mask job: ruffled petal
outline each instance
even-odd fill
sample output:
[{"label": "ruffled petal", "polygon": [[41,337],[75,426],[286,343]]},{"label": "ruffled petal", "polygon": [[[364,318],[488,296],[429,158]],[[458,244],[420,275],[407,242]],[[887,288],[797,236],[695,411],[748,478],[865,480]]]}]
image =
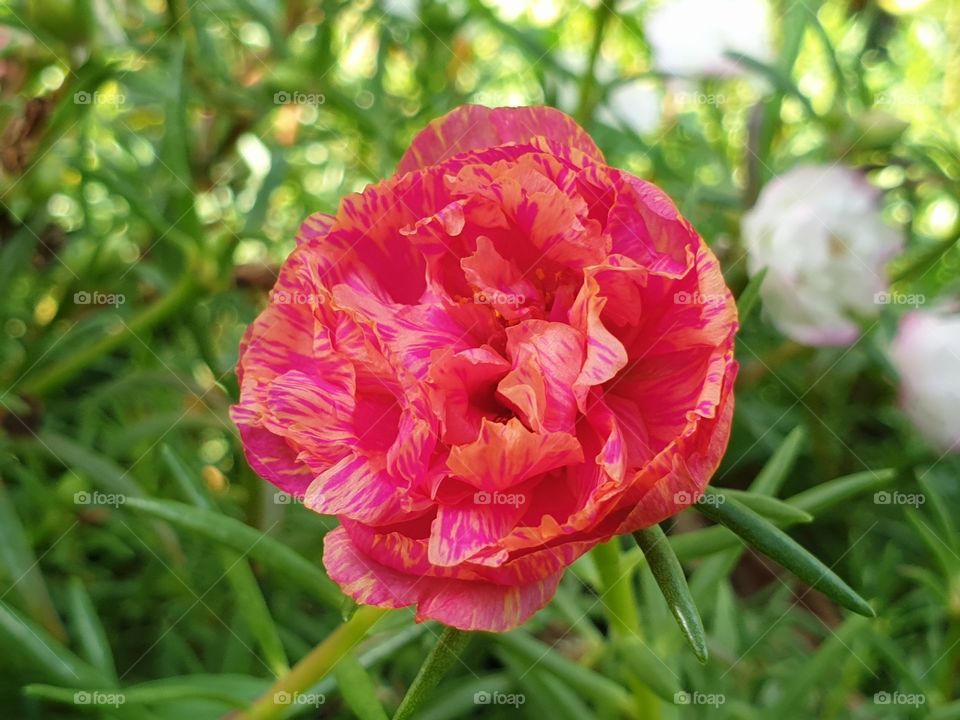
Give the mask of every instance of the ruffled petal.
[{"label": "ruffled petal", "polygon": [[582,450],[576,438],[567,432],[539,433],[528,430],[518,418],[511,418],[507,423],[498,423],[483,419],[479,437],[472,443],[456,446],[451,449],[447,464],[453,474],[467,483],[479,489],[489,491],[503,491],[533,476],[564,465],[581,462],[583,458]]},{"label": "ruffled petal", "polygon": [[510,532],[526,510],[527,498],[523,493],[496,493],[478,491],[468,498],[467,502],[455,505],[441,505],[432,526],[428,550],[428,560],[436,566],[455,566],[469,559],[479,551],[495,544]]},{"label": "ruffled petal", "polygon": [[731,351],[726,357],[726,373],[718,390],[719,404],[708,417],[696,416],[683,433],[638,472],[633,482],[634,490],[625,508],[630,510],[616,529],[617,534],[628,533],[658,523],[690,506],[700,497],[720,463],[728,443],[734,406],[733,385],[738,368]]},{"label": "ruffled petal", "polygon": [[353,368],[349,362],[328,365],[328,372],[321,376],[317,375],[310,376],[299,370],[291,370],[273,380],[267,388],[265,400],[264,426],[276,434],[294,440],[300,447],[326,451],[342,446],[356,444],[356,435],[354,429],[355,387]]},{"label": "ruffled petal", "polygon": [[576,148],[598,162],[603,162],[603,155],[586,132],[568,116],[558,110],[546,107],[490,108],[479,105],[464,105],[433,121],[414,138],[397,167],[398,175],[440,163],[460,153],[494,147],[510,143],[522,143],[538,137],[544,137],[560,145]]},{"label": "ruffled petal", "polygon": [[330,577],[350,596],[359,603],[381,607],[398,608],[417,605],[416,617],[418,622],[430,619],[467,631],[506,632],[522,624],[551,600],[562,576],[562,569],[534,582],[510,585],[415,576],[386,567],[358,549],[343,528],[337,528],[326,535],[324,541],[324,564]]},{"label": "ruffled petal", "polygon": [[599,286],[596,280],[588,274],[570,312],[570,321],[573,326],[580,329],[586,338],[586,356],[581,370],[573,385],[581,410],[585,410],[585,400],[590,388],[611,380],[628,362],[627,352],[620,340],[608,330],[601,319],[601,313],[607,300],[599,294]]},{"label": "ruffled petal", "polygon": [[580,332],[568,325],[540,320],[530,320],[507,328],[507,350],[513,364],[512,370],[498,384],[498,393],[514,407],[528,426],[538,432],[571,431],[576,417],[576,400],[572,387],[580,372],[584,359],[584,340]]},{"label": "ruffled petal", "polygon": [[291,446],[283,439],[263,427],[261,411],[255,407],[241,404],[230,407],[230,417],[238,427],[246,459],[252,469],[261,477],[265,478],[285,492],[296,497],[301,497],[312,480],[315,474],[308,465],[298,460],[299,451]]},{"label": "ruffled petal", "polygon": [[432,360],[428,381],[428,392],[440,418],[443,442],[453,445],[472,442],[479,435],[482,418],[495,418],[495,410],[485,399],[492,395],[497,383],[510,369],[510,363],[490,347],[484,346],[455,352],[437,351]]},{"label": "ruffled petal", "polygon": [[336,515],[367,523],[378,524],[399,520],[408,513],[425,509],[430,505],[425,497],[418,499],[386,472],[383,461],[358,454],[350,454],[315,478],[306,491],[303,500],[305,506],[321,514]]}]

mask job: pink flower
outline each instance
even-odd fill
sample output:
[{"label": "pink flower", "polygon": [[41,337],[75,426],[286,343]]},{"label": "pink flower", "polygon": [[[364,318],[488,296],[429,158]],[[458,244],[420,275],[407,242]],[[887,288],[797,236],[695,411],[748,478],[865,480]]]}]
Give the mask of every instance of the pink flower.
[{"label": "pink flower", "polygon": [[911,312],[901,318],[897,334],[890,349],[889,356],[900,377],[901,400],[905,411],[921,434],[931,445],[944,452],[960,453],[960,314],[957,309],[945,307],[937,310]]},{"label": "pink flower", "polygon": [[341,526],[325,536],[324,563],[331,577],[357,602],[388,607],[417,606],[418,619],[432,618],[457,628],[502,631],[514,628],[551,600],[565,567],[599,542],[662,521],[695,501],[716,469],[727,444],[733,407],[735,307],[713,253],[657,187],[605,164],[593,141],[569,117],[553,109],[463,106],[432,123],[413,140],[394,177],[344,199],[336,216],[314,214],[301,227],[297,247],[283,266],[269,305],[248,329],[240,354],[241,400],[232,410],[253,469],[319,513],[338,516]]}]

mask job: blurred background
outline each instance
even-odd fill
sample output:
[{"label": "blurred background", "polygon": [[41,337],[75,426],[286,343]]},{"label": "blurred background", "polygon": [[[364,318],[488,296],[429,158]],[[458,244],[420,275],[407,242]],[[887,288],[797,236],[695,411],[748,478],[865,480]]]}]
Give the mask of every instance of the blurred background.
[{"label": "blurred background", "polygon": [[[650,718],[960,718],[960,465],[953,445],[923,432],[922,407],[905,413],[900,364],[889,353],[903,315],[920,310],[955,313],[960,283],[960,5],[950,0],[621,0],[489,0],[346,2],[311,0],[4,0],[0,5],[0,696],[6,717],[217,718],[263,691],[273,678],[341,623],[341,612],[318,599],[326,579],[303,568],[319,568],[322,535],[336,520],[314,515],[253,476],[226,412],[237,391],[233,371],[241,332],[262,307],[301,220],[314,211],[334,212],[341,197],[390,174],[411,137],[429,121],[463,103],[555,105],[581,121],[613,164],[661,185],[719,255],[729,284],[739,294],[759,267],[743,219],[772,180],[802,165],[852,168],[875,188],[867,207],[901,240],[897,252],[883,255],[886,299],[849,312],[857,337],[825,347],[786,330],[773,293],[742,316],[736,427],[716,484],[746,489],[762,471],[765,487],[816,517],[790,532],[874,603],[878,620],[848,619],[829,601],[683,514],[672,532],[709,632],[712,660],[702,667],[688,651],[644,565],[635,576],[647,646],[611,649],[589,556],[567,574],[556,601],[517,634],[476,640],[422,717],[628,718],[620,693],[644,695]],[[394,710],[438,630],[404,614],[384,624],[355,654],[384,708]],[[960,400],[960,340],[932,340],[941,354],[914,379],[944,403],[925,425],[957,428]],[[333,678],[290,711],[309,717],[355,717]],[[830,309],[856,279],[832,275],[815,290]],[[834,194],[830,216],[860,201]]]}]

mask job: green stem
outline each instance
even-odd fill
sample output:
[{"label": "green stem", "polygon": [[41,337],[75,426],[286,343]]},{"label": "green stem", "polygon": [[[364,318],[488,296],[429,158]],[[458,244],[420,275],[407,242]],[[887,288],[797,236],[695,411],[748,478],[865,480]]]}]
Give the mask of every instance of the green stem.
[{"label": "green stem", "polygon": [[[620,539],[616,537],[607,543],[595,547],[592,553],[601,581],[600,595],[611,630],[619,641],[627,642],[637,638],[643,643],[643,633],[640,625],[636,599],[633,587],[633,568],[624,569],[621,559]],[[634,699],[639,716],[647,720],[657,720],[662,716],[660,701],[645,685],[631,682],[634,692]]]},{"label": "green stem", "polygon": [[614,632],[625,637],[639,635],[639,623],[632,583],[632,572],[628,571],[624,573],[621,569],[619,539],[615,538],[607,543],[597,546],[593,551],[594,559],[602,582],[601,597],[609,623]]},{"label": "green stem", "polygon": [[389,610],[365,606],[357,610],[351,619],[342,625],[296,664],[287,674],[282,677],[244,712],[239,713],[239,717],[245,720],[267,720],[280,717],[290,708],[290,699],[307,690],[331,672],[337,663],[359,643],[370,629]]},{"label": "green stem", "polygon": [[418,710],[430,693],[437,685],[457,659],[470,640],[473,634],[450,627],[446,627],[432,650],[424,662],[393,717],[393,720],[407,720]]},{"label": "green stem", "polygon": [[586,123],[589,119],[596,101],[595,95],[596,81],[595,74],[597,61],[599,56],[606,27],[610,19],[614,14],[614,7],[616,0],[608,0],[598,4],[595,11],[594,24],[594,32],[587,67],[581,80],[579,100],[579,106],[577,110],[577,119],[581,124]]}]

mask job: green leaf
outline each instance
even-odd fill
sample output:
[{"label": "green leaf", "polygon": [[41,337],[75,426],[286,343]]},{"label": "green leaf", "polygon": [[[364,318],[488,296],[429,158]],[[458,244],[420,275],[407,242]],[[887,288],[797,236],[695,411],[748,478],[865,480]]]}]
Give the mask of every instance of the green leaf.
[{"label": "green leaf", "polygon": [[960,720],[960,700],[951,702],[932,711],[926,720]]},{"label": "green leaf", "polygon": [[732,588],[730,578],[724,577],[718,580],[715,590],[716,596],[713,611],[712,635],[722,651],[733,657],[738,657],[742,646],[740,621],[741,615],[736,595]]},{"label": "green leaf", "polygon": [[528,663],[535,664],[556,676],[572,688],[581,693],[601,702],[608,702],[625,711],[632,709],[632,698],[625,688],[610,679],[563,656],[553,648],[537,640],[521,629],[494,636],[495,642],[512,651]]},{"label": "green leaf", "polygon": [[215,507],[199,480],[198,477],[176,453],[168,444],[160,447],[160,456],[176,481],[181,491],[194,506],[212,511]]},{"label": "green leaf", "polygon": [[194,683],[186,683],[179,685],[170,685],[154,688],[89,688],[81,690],[38,684],[27,686],[24,690],[27,695],[66,704],[75,705],[77,693],[85,695],[84,704],[91,706],[116,707],[118,702],[125,704],[161,704],[184,699],[199,699],[212,700],[231,707],[241,708],[246,704],[245,700],[212,690]]},{"label": "green leaf", "polygon": [[377,698],[377,687],[352,651],[339,660],[334,671],[337,683],[344,701],[358,720],[387,720],[387,715]]},{"label": "green leaf", "polygon": [[647,643],[638,636],[617,638],[614,642],[614,653],[627,663],[628,670],[635,678],[639,680],[651,691],[665,701],[673,703],[676,695],[682,689],[677,676]]},{"label": "green leaf", "polygon": [[769,269],[765,267],[751,278],[736,300],[739,324],[743,325],[759,299],[759,293],[763,282]]},{"label": "green leaf", "polygon": [[858,634],[869,628],[869,623],[864,617],[850,617],[822,643],[816,653],[803,663],[803,667],[791,675],[790,680],[785,686],[785,691],[774,707],[769,709],[769,717],[785,717],[791,715],[794,709],[803,706],[805,699],[813,689],[829,684],[829,678],[837,676],[838,669],[844,660],[851,657],[850,645]]},{"label": "green leaf", "polygon": [[[744,546],[735,544],[718,554],[707,558],[697,567],[690,580],[690,590],[692,595],[701,605],[704,612],[715,602],[726,600],[720,589],[727,587],[722,583],[737,565],[744,550]],[[784,439],[750,485],[750,495],[777,495],[794,465],[806,438],[806,433],[802,426],[797,426]],[[779,526],[787,526],[795,522],[805,522],[808,516],[782,515],[770,519]],[[723,527],[709,528],[706,532],[717,530],[724,532],[731,542],[737,543],[735,536]],[[762,514],[765,508],[755,507],[755,511]]]},{"label": "green leaf", "polygon": [[67,601],[73,634],[77,638],[80,652],[83,658],[100,671],[104,676],[116,682],[117,678],[114,659],[106,632],[102,624],[91,599],[82,581],[77,577],[72,577],[68,585],[67,592]]},{"label": "green leaf", "polygon": [[718,553],[730,548],[734,548],[741,544],[740,538],[723,526],[715,526],[697,530],[671,535],[669,540],[674,551],[681,563],[687,562]]},{"label": "green leaf", "polygon": [[894,272],[891,278],[891,282],[895,283],[910,279],[916,275],[925,273],[933,267],[952,249],[960,242],[960,232],[955,231],[951,236],[908,258],[906,265]]},{"label": "green leaf", "polygon": [[472,717],[477,710],[478,700],[484,698],[482,694],[505,693],[511,692],[514,687],[507,673],[498,673],[478,677],[470,676],[465,679],[444,686],[444,692],[431,699],[429,706],[423,707],[416,720],[460,720],[467,717]]},{"label": "green leaf", "polygon": [[0,646],[8,657],[27,668],[25,676],[52,680],[60,684],[73,687],[104,686],[109,683],[96,669],[79,658],[61,645],[41,627],[0,601]]},{"label": "green leaf", "polygon": [[654,525],[649,528],[635,532],[634,537],[643,551],[648,564],[669,608],[689,645],[700,662],[705,663],[708,658],[706,636],[700,615],[691,595],[683,570],[660,525]]},{"label": "green leaf", "polygon": [[[835,506],[864,493],[879,490],[893,483],[896,478],[896,471],[888,469],[873,471],[868,471],[834,479],[790,497],[785,501],[796,508],[816,516]],[[706,556],[737,546],[740,541],[736,535],[722,525],[670,536],[669,540],[680,561],[685,562]]]},{"label": "green leaf", "polygon": [[927,505],[933,514],[939,528],[939,534],[952,553],[956,554],[960,549],[960,537],[950,509],[950,504],[940,493],[929,479],[920,479],[919,484],[923,491],[922,495],[914,494],[917,505]]},{"label": "green leaf", "polygon": [[960,558],[940,536],[927,523],[921,514],[913,510],[907,510],[906,515],[908,521],[937,560],[945,577],[960,576]]},{"label": "green leaf", "polygon": [[85,475],[98,486],[111,493],[133,497],[144,496],[144,493],[125,469],[110,459],[67,437],[51,432],[44,432],[38,436],[38,446],[67,467]]},{"label": "green leaf", "polygon": [[[32,618],[39,623],[60,642],[64,642],[67,636],[52,600],[35,555],[15,509],[8,495],[4,484],[0,481],[0,561],[9,579],[9,584],[5,589],[4,594],[13,591],[20,600],[20,607],[25,608]],[[71,533],[77,524],[74,523],[64,535]]]},{"label": "green leaf", "polygon": [[[529,704],[537,709],[538,714],[557,720],[585,720],[594,716],[589,708],[577,694],[551,674],[538,672],[537,667],[533,668],[514,654],[501,647],[497,653],[511,673],[514,680],[523,693],[516,693],[513,698],[516,706]],[[484,695],[482,690],[474,704],[485,704],[484,701],[490,698],[490,694]]]},{"label": "green leaf", "polygon": [[708,614],[711,606],[718,598],[716,592],[720,585],[735,569],[741,557],[743,550],[743,545],[735,546],[703,559],[692,574],[689,581],[690,592],[704,615]]},{"label": "green leaf", "polygon": [[278,631],[258,582],[247,560],[241,555],[227,548],[219,547],[217,551],[224,569],[224,573],[231,589],[231,598],[236,604],[243,622],[249,629],[263,653],[265,663],[275,675],[281,675],[289,670],[289,664]]},{"label": "green leaf", "polygon": [[[5,298],[10,296],[9,286],[11,279],[18,276],[27,266],[39,240],[39,235],[28,225],[23,225],[6,238],[3,246],[0,250],[0,296]],[[4,403],[9,402],[4,392]]]},{"label": "green leaf", "polygon": [[756,493],[725,488],[723,492],[727,497],[732,497],[762,517],[780,525],[790,525],[810,522],[814,519],[812,515],[788,503],[766,495]]},{"label": "green leaf", "polygon": [[242,555],[248,555],[339,611],[343,601],[343,596],[337,587],[318,566],[281,543],[256,529],[217,513],[173,501],[138,498],[129,498],[123,507],[147,514],[231,548]]},{"label": "green leaf", "polygon": [[892,484],[898,475],[894,469],[882,469],[875,471],[871,470],[837,478],[823,483],[790,497],[787,502],[797,508],[817,516],[827,509],[839,505],[852,498],[867,492],[875,492]]},{"label": "green leaf", "polygon": [[[282,675],[290,669],[278,631],[258,582],[247,560],[231,549],[219,547],[217,551],[224,569],[224,573],[232,591],[232,598],[236,603],[241,616],[263,653],[265,662],[275,675]],[[197,477],[168,445],[160,449],[162,458],[183,491],[194,505],[204,510],[213,511],[215,506],[198,481],[193,478]]]},{"label": "green leaf", "polygon": [[777,495],[793,467],[806,439],[806,432],[802,426],[796,426],[787,436],[763,467],[749,487],[750,492],[773,496]]},{"label": "green leaf", "polygon": [[471,634],[451,627],[446,627],[421,667],[393,717],[393,720],[406,720],[414,715],[447,672],[456,662],[472,636]]},{"label": "green leaf", "polygon": [[[55,433],[43,432],[37,438],[38,446],[57,461],[89,478],[91,483],[107,492],[123,496],[127,502],[130,498],[143,497],[145,493],[124,468],[108,458],[67,437]],[[179,562],[183,557],[176,535],[167,524],[159,522],[151,523],[155,533],[170,556]]]},{"label": "green leaf", "polygon": [[737,501],[712,488],[695,506],[705,516],[727,527],[745,540],[752,547],[792,572],[809,585],[819,590],[843,606],[862,615],[873,617],[875,613],[868,603],[854,591],[828,567],[782,531]]}]

